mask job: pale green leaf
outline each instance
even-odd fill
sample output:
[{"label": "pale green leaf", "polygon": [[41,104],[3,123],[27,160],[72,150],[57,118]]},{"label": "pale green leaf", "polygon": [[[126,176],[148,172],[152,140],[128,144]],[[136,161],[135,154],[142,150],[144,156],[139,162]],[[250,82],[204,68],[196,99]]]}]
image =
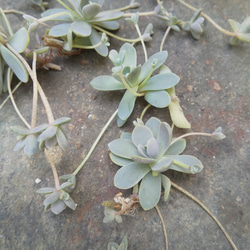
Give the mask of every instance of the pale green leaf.
[{"label": "pale green leaf", "polygon": [[159,90],[161,91],[147,91],[144,97],[144,98],[147,102],[153,106],[158,108],[162,108],[166,107],[171,103],[171,99],[168,93],[164,90]]},{"label": "pale green leaf", "polygon": [[132,133],[132,140],[133,142],[136,146],[141,145],[146,146],[148,140],[152,138],[153,136],[153,135],[151,131],[148,127],[140,125],[139,125],[135,127]]},{"label": "pale green leaf", "polygon": [[9,44],[19,53],[23,52],[27,47],[30,41],[29,34],[26,28],[23,27],[17,31],[9,40]]},{"label": "pale green leaf", "polygon": [[162,90],[170,88],[174,86],[178,83],[180,79],[176,74],[172,73],[164,73],[153,76],[149,79],[142,88],[139,88],[140,92],[151,90]]},{"label": "pale green leaf", "polygon": [[95,88],[96,89],[104,91],[109,91],[125,89],[124,84],[119,81],[112,76],[108,76],[104,75],[103,76],[99,76],[95,78],[90,82],[91,86]]},{"label": "pale green leaf", "polygon": [[138,163],[133,162],[128,165],[124,166],[118,170],[114,178],[114,185],[118,188],[123,189],[127,189],[131,188],[137,184],[147,173],[151,171],[150,167],[146,165],[142,164],[138,164]]},{"label": "pale green leaf", "polygon": [[170,179],[166,176],[162,174],[161,175],[161,182],[164,189],[164,196],[163,194],[164,201],[167,201],[170,191],[171,187],[171,183]]},{"label": "pale green leaf", "polygon": [[[120,103],[119,102],[118,112],[118,116],[123,120],[127,120],[127,119],[131,114],[134,108],[135,102],[137,97],[131,93],[127,90],[124,95]],[[137,90],[137,87],[136,87],[132,89],[135,91]]]},{"label": "pale green leaf", "polygon": [[117,139],[115,140],[114,140],[108,144],[109,149],[112,153],[116,155],[127,159],[131,159],[131,156],[138,155],[138,153],[137,149],[133,143],[129,140],[123,139]]},{"label": "pale green leaf", "polygon": [[71,24],[71,27],[73,31],[77,36],[84,37],[90,36],[92,29],[91,25],[86,22],[85,22],[81,20],[77,21],[76,21]]},{"label": "pale green leaf", "polygon": [[69,29],[71,29],[71,23],[61,23],[63,24],[59,24],[52,27],[49,31],[49,35],[54,37],[58,37],[67,36]]},{"label": "pale green leaf", "polygon": [[185,150],[186,146],[186,140],[184,139],[180,139],[176,141],[171,145],[169,147],[165,153],[164,155],[178,155],[180,154]]},{"label": "pale green leaf", "polygon": [[142,180],[140,185],[139,192],[139,200],[141,205],[144,210],[149,210],[155,207],[159,201],[160,200],[161,192],[161,176],[160,174],[157,176],[156,177],[152,175],[152,174],[151,170]]},{"label": "pale green leaf", "polygon": [[13,71],[14,73],[20,81],[25,82],[29,81],[28,80],[28,74],[26,69],[19,59],[10,51],[4,46],[1,44],[0,43],[0,48],[1,54],[4,60]]}]

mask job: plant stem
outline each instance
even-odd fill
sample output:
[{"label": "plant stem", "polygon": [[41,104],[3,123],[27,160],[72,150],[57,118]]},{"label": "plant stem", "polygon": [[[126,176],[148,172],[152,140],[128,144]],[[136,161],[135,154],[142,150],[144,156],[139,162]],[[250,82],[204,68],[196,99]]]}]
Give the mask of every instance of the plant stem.
[{"label": "plant stem", "polygon": [[49,152],[48,154],[48,149],[45,148],[44,152],[45,152],[46,159],[47,159],[51,167],[53,174],[55,184],[55,188],[58,189],[60,187],[60,183],[57,171],[54,163],[50,156]]},{"label": "plant stem", "polygon": [[92,25],[93,28],[98,30],[102,32],[107,34],[109,36],[114,38],[125,42],[136,43],[140,41],[140,38],[134,39],[128,39],[120,37],[106,30],[105,30],[98,26],[94,25]]},{"label": "plant stem", "polygon": [[[0,111],[6,103],[10,98],[9,94],[0,106]],[[23,82],[20,81],[12,91],[11,94],[14,94],[15,92]]]},{"label": "plant stem", "polygon": [[143,117],[148,109],[151,107],[151,104],[148,104],[143,110],[141,114],[140,119],[143,120]]},{"label": "plant stem", "polygon": [[119,74],[123,84],[129,92],[135,96],[144,96],[144,93],[138,93],[133,90],[128,84],[124,78],[124,77],[121,71],[119,71]]},{"label": "plant stem", "polygon": [[4,10],[2,11],[6,14],[13,14],[11,13],[24,15],[26,14],[24,12],[13,9],[9,9],[11,10]]},{"label": "plant stem", "polygon": [[[205,13],[201,12],[201,15],[205,18],[217,29],[224,34],[229,36],[236,37],[237,35],[236,33],[230,32],[227,30],[226,30],[220,26],[215,22],[214,22],[212,18],[211,18],[207,15]],[[181,0],[177,0],[181,3],[187,7],[195,11],[197,10],[197,9]]]},{"label": "plant stem", "polygon": [[[148,12],[142,12],[138,13],[140,17],[141,16],[147,16],[154,15],[156,14],[152,11]],[[125,17],[130,17],[136,13],[126,13],[122,16]]]},{"label": "plant stem", "polygon": [[32,127],[29,124],[22,115],[19,110],[16,104],[11,91],[11,87],[10,84],[11,86],[10,78],[11,70],[12,69],[8,68],[7,78],[7,82],[8,88],[9,96],[12,102],[12,104],[16,112],[20,118],[29,129]]},{"label": "plant stem", "polygon": [[178,137],[173,140],[170,145],[171,145],[180,139],[186,137],[196,135],[209,136],[210,137],[213,135],[210,133],[196,132],[192,132],[185,134]]},{"label": "plant stem", "polygon": [[59,0],[56,1],[61,4],[63,7],[69,11],[74,15],[79,17],[78,13],[77,13],[67,6],[63,1]]},{"label": "plant stem", "polygon": [[17,52],[12,47],[8,42],[7,44],[6,44],[9,50],[14,53],[23,64],[27,70],[29,74],[33,81],[36,81],[38,87],[38,91],[42,100],[43,103],[46,110],[47,115],[49,123],[53,123],[54,119],[52,111],[46,96],[43,91],[39,83],[35,78],[31,69],[29,65],[23,57]]},{"label": "plant stem", "polygon": [[37,109],[38,93],[37,80],[36,67],[36,63],[37,55],[35,51],[33,51],[33,58],[32,67],[34,79],[33,82],[33,100],[32,115],[31,124],[31,128],[35,128],[36,127],[37,113]]},{"label": "plant stem", "polygon": [[145,48],[145,43],[143,39],[141,34],[140,29],[137,23],[136,22],[135,27],[136,29],[140,39],[143,49],[145,57],[145,62],[148,60],[146,46]]},{"label": "plant stem", "polygon": [[170,25],[167,29],[161,42],[160,49],[161,52],[163,49],[164,44],[169,33],[171,29],[171,27]]},{"label": "plant stem", "polygon": [[173,186],[181,192],[188,196],[190,198],[202,207],[210,216],[217,224],[224,234],[234,250],[237,250],[237,248],[236,246],[229,235],[221,224],[218,220],[206,206],[198,199],[190,193],[179,186],[173,182],[171,180],[171,185]]},{"label": "plant stem", "polygon": [[2,15],[3,19],[8,31],[10,36],[13,36],[13,32],[9,22],[5,14],[4,15],[4,10],[3,12],[2,8],[0,8],[0,14]]},{"label": "plant stem", "polygon": [[73,173],[73,174],[75,177],[82,168],[89,158],[93,152],[103,135],[106,130],[117,114],[118,112],[118,108],[112,115],[101,131],[100,133],[93,144],[85,158],[83,160],[77,168]]},{"label": "plant stem", "polygon": [[164,220],[160,211],[158,205],[156,205],[155,208],[160,218],[162,224],[165,240],[166,250],[168,250],[168,241],[166,228]]}]

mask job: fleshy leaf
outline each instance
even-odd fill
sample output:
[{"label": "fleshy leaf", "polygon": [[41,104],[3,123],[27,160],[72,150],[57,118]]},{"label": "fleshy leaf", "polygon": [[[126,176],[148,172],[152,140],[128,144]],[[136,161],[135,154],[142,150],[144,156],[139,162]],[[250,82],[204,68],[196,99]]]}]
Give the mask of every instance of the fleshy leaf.
[{"label": "fleshy leaf", "polygon": [[[135,96],[127,90],[124,95],[120,103],[119,102],[118,112],[118,116],[121,118],[119,119],[125,120],[130,116],[134,108],[134,105],[136,100],[136,96]],[[136,89],[138,88],[133,88],[134,91],[138,90]]]},{"label": "fleshy leaf", "polygon": [[62,117],[60,118],[55,120],[52,124],[52,125],[56,125],[54,126],[65,124],[71,121],[71,118],[67,117]]},{"label": "fleshy leaf", "polygon": [[16,125],[15,126],[11,126],[11,129],[21,135],[28,135],[32,132],[30,130],[25,127]]},{"label": "fleshy leaf", "polygon": [[20,81],[25,82],[29,81],[28,80],[28,74],[26,69],[19,59],[10,51],[4,46],[1,44],[0,43],[0,48],[1,54],[4,60],[13,71],[14,73]]},{"label": "fleshy leaf", "polygon": [[63,129],[58,128],[57,131],[56,135],[57,141],[59,145],[62,149],[65,149],[67,146],[67,139],[63,131],[61,130]]},{"label": "fleshy leaf", "polygon": [[106,21],[116,20],[122,17],[123,17],[123,12],[117,11],[104,11],[106,12],[101,12],[97,14],[94,18],[91,18],[93,19],[88,21],[95,23]]},{"label": "fleshy leaf", "polygon": [[9,40],[9,44],[19,53],[23,52],[27,47],[29,43],[30,40],[28,31],[26,30],[27,29],[23,27],[17,31]]},{"label": "fleshy leaf", "polygon": [[59,192],[56,191],[54,192],[47,196],[47,197],[44,201],[43,203],[46,207],[51,204],[58,200],[60,196]]},{"label": "fleshy leaf", "polygon": [[[71,19],[72,14],[71,12],[65,9],[61,8],[52,8],[54,9],[49,9],[42,13],[41,15],[42,17],[46,17],[56,14],[62,13],[62,14],[63,15],[61,15],[57,17],[50,18],[50,20],[59,21],[72,21],[72,17]],[[63,14],[63,13],[66,13],[65,12],[69,14],[67,16],[67,14]]]},{"label": "fleshy leaf", "polygon": [[62,212],[66,207],[65,203],[61,200],[56,201],[55,203],[51,204],[51,210],[54,214],[58,214]]},{"label": "fleshy leaf", "polygon": [[161,182],[164,189],[164,196],[163,194],[164,201],[167,201],[171,187],[171,183],[170,179],[166,176],[162,174],[161,175]]},{"label": "fleshy leaf", "polygon": [[113,162],[117,165],[120,166],[124,166],[129,164],[133,161],[125,158],[123,158],[118,156],[112,153],[110,153],[110,157],[112,161]]},{"label": "fleshy leaf", "polygon": [[46,140],[53,137],[54,135],[55,137],[58,128],[56,126],[50,125],[46,130],[42,132],[43,133],[39,135],[38,140],[39,141]]},{"label": "fleshy leaf", "polygon": [[120,26],[118,22],[114,21],[106,21],[102,22],[98,22],[98,26],[102,27],[109,30],[114,30],[112,31],[119,29],[119,25]]},{"label": "fleshy leaf", "polygon": [[44,188],[39,188],[41,189],[37,190],[37,193],[42,193],[46,194],[51,193],[55,191],[55,188],[46,187]]},{"label": "fleshy leaf", "polygon": [[196,157],[189,155],[173,155],[171,156],[167,156],[172,159],[173,159],[173,163],[170,167],[170,169],[185,173],[189,173],[194,174],[200,172],[203,168],[203,166],[200,160],[199,161]]},{"label": "fleshy leaf", "polygon": [[91,86],[95,88],[96,89],[105,91],[109,91],[125,89],[124,84],[117,80],[112,76],[102,75],[104,76],[99,76],[95,78],[90,82]]},{"label": "fleshy leaf", "polygon": [[172,139],[172,131],[170,127],[167,123],[163,122],[160,125],[157,137],[157,139],[159,146],[159,155],[161,155],[162,156],[167,150],[169,146]]},{"label": "fleshy leaf", "polygon": [[84,18],[86,18],[88,20],[92,18],[98,14],[101,10],[101,6],[100,5],[95,3],[93,3],[85,5],[82,9],[82,14],[83,12]]},{"label": "fleshy leaf", "polygon": [[152,90],[161,90],[170,88],[174,86],[178,83],[180,79],[176,74],[172,73],[166,73],[162,74],[159,74],[154,76],[150,78],[140,90],[140,92]]},{"label": "fleshy leaf", "polygon": [[[101,38],[100,34],[94,29],[93,28],[90,36],[90,40],[93,45],[95,45],[101,42],[102,36]],[[108,54],[108,48],[105,44],[101,44],[101,45],[95,48],[96,52],[102,56],[106,57]]]},{"label": "fleshy leaf", "polygon": [[158,160],[155,164],[151,165],[151,169],[156,172],[163,172],[169,169],[173,161],[173,160],[167,157],[162,157],[162,158]]},{"label": "fleshy leaf", "polygon": [[140,144],[142,145],[146,145],[148,140],[152,138],[153,136],[152,132],[151,131],[148,127],[144,126],[139,126],[139,125],[135,127],[132,133],[132,139],[133,143],[137,146]]},{"label": "fleshy leaf", "polygon": [[151,158],[139,156],[132,156],[131,159],[136,162],[142,164],[151,164],[155,162],[156,160]]},{"label": "fleshy leaf", "polygon": [[164,155],[178,155],[180,154],[185,150],[186,146],[186,140],[184,139],[180,139],[176,141],[171,145],[169,147],[165,153]]},{"label": "fleshy leaf", "polygon": [[169,95],[165,90],[162,90],[158,91],[150,91],[146,92],[145,97],[144,95],[145,100],[153,106],[159,108],[163,108],[168,106],[171,102],[171,100]]},{"label": "fleshy leaf", "polygon": [[134,186],[151,170],[149,166],[146,165],[133,162],[128,165],[124,166],[118,170],[114,178],[114,184],[117,188],[124,189],[128,189]]},{"label": "fleshy leaf", "polygon": [[63,200],[67,207],[72,208],[70,209],[75,210],[76,206],[76,205],[72,198],[70,196],[66,201],[65,199]]},{"label": "fleshy leaf", "polygon": [[140,82],[144,80],[152,70],[152,64],[156,59],[157,61],[157,62],[154,68],[154,70],[155,70],[161,66],[166,60],[168,55],[167,51],[161,51],[151,56],[147,61],[142,67],[140,77],[138,81]]},{"label": "fleshy leaf", "polygon": [[155,207],[159,201],[160,200],[161,192],[161,175],[154,177],[150,171],[142,180],[140,186],[139,193],[139,197],[140,203],[143,209],[145,210],[149,210]]},{"label": "fleshy leaf", "polygon": [[145,123],[145,127],[146,125],[152,132],[154,137],[157,138],[159,129],[161,122],[158,118],[152,117]]},{"label": "fleshy leaf", "polygon": [[149,157],[153,158],[157,158],[159,154],[159,145],[157,141],[153,136],[152,138],[148,140],[146,147],[147,147],[147,153]]},{"label": "fleshy leaf", "polygon": [[71,27],[73,31],[77,36],[84,37],[90,36],[92,29],[91,25],[86,22],[85,22],[81,20],[79,21],[74,21],[71,25]]},{"label": "fleshy leaf", "polygon": [[39,145],[37,140],[37,136],[36,136],[32,134],[31,134],[26,137],[26,139],[24,149],[24,153],[28,156],[34,155],[38,150],[39,149]]},{"label": "fleshy leaf", "polygon": [[131,159],[131,156],[136,155],[138,155],[138,152],[135,146],[130,140],[122,139],[117,139],[115,140],[114,140],[108,144],[109,149],[112,153],[116,155],[127,159]]},{"label": "fleshy leaf", "polygon": [[137,61],[137,54],[135,49],[131,44],[127,43],[125,43],[125,45],[124,43],[120,49],[120,52],[124,50],[125,52],[125,57],[123,62],[123,66],[124,65],[130,66],[131,69],[134,69],[136,67]]},{"label": "fleshy leaf", "polygon": [[64,24],[59,24],[52,27],[49,31],[49,35],[55,37],[59,37],[66,36],[68,32],[71,27],[71,23],[62,23]]}]

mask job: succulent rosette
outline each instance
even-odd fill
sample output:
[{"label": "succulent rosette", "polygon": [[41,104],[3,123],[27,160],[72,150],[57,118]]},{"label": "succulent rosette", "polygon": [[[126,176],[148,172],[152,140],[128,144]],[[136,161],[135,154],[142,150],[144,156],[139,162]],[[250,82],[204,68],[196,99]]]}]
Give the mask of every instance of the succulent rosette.
[{"label": "succulent rosette", "polygon": [[162,186],[164,189],[164,200],[167,200],[171,185],[171,183],[168,177],[162,173],[170,169],[185,173],[195,174],[199,172],[203,169],[203,165],[196,157],[189,155],[180,155],[184,150],[186,146],[186,142],[184,139],[174,140],[172,137],[172,130],[168,123],[160,121],[158,118],[152,117],[144,124],[139,118],[136,123],[132,133],[123,133],[120,139],[117,139],[109,143],[110,155],[112,161],[121,167],[117,172],[114,179],[114,184],[117,188],[124,189],[129,189],[140,183],[139,188],[139,201],[144,210],[148,210],[156,206],[160,199]]}]

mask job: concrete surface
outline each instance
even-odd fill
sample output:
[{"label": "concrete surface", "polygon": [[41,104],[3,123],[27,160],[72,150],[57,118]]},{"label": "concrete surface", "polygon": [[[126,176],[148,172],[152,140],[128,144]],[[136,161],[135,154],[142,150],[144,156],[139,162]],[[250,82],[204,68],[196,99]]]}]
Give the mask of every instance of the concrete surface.
[{"label": "concrete surface", "polygon": [[[205,32],[200,41],[196,41],[184,32],[170,34],[164,47],[169,53],[167,64],[173,72],[180,76],[181,80],[176,89],[185,113],[192,125],[192,131],[210,132],[221,125],[227,137],[222,141],[214,141],[210,138],[198,137],[189,138],[186,153],[196,155],[204,163],[204,171],[194,176],[173,172],[166,173],[172,180],[199,198],[216,216],[228,232],[239,249],[249,249],[250,201],[249,197],[250,127],[249,119],[250,113],[249,104],[250,88],[250,47],[246,45],[231,48],[227,38],[205,21]],[[77,184],[72,196],[78,205],[75,212],[68,209],[56,216],[49,211],[44,213],[42,204],[44,197],[36,192],[40,187],[53,186],[52,172],[42,152],[29,159],[20,152],[12,152],[16,142],[16,135],[9,127],[15,125],[22,125],[10,102],[5,105],[0,114],[0,249],[89,249],[106,249],[109,241],[120,242],[125,234],[129,238],[129,249],[165,249],[164,237],[160,220],[155,210],[147,211],[140,209],[135,217],[123,217],[123,223],[102,224],[103,212],[102,201],[112,199],[115,194],[119,192],[113,185],[113,178],[117,168],[109,159],[107,144],[125,131],[131,131],[133,120],[137,118],[145,105],[145,101],[141,100],[136,103],[137,109],[124,127],[120,128],[113,122],[84,168],[77,176]],[[62,72],[48,71],[40,71],[38,77],[53,109],[56,118],[67,116],[72,117],[72,122],[64,126],[69,139],[69,145],[58,167],[59,175],[71,173],[83,159],[104,124],[115,110],[122,96],[122,92],[105,93],[93,89],[88,83],[96,76],[110,72],[111,64],[107,58],[102,58],[93,51],[84,51],[81,55],[70,58],[56,58],[54,62],[62,66]],[[170,250],[189,249],[231,249],[227,240],[216,224],[198,205],[173,188],[168,203],[160,202],[159,207],[165,220],[168,236]],[[197,1],[189,0],[194,6],[203,8],[204,12],[214,18],[219,24],[228,29],[227,19],[231,18],[242,22],[250,11],[250,2],[241,0],[229,1]],[[162,21],[152,17],[142,17],[139,23],[143,29],[149,21],[153,22],[155,32],[152,42],[147,44],[149,56],[158,51],[161,39],[165,31]],[[14,95],[17,103],[25,117],[30,121],[32,89],[30,83],[22,85]],[[0,5],[4,9],[17,9],[39,17],[39,10],[26,1],[5,1]],[[188,19],[193,13],[176,1],[166,1],[165,6],[182,19]],[[144,119],[155,116],[170,122],[167,109],[157,110],[151,108]],[[127,37],[135,37],[135,32],[130,25],[122,21],[119,33]],[[140,11],[154,10],[155,1],[141,1]],[[106,8],[122,6],[124,1],[107,1]],[[39,121],[45,122],[44,108],[39,104]],[[118,48],[122,43],[111,39],[111,48]],[[143,63],[142,47],[138,44],[139,61]],[[16,25],[22,22],[21,17],[11,16]],[[50,1],[50,7],[56,6],[55,1]],[[36,178],[42,179],[39,184],[34,183]],[[176,129],[176,134],[180,134],[184,131]],[[2,95],[1,103],[7,95]]]}]

